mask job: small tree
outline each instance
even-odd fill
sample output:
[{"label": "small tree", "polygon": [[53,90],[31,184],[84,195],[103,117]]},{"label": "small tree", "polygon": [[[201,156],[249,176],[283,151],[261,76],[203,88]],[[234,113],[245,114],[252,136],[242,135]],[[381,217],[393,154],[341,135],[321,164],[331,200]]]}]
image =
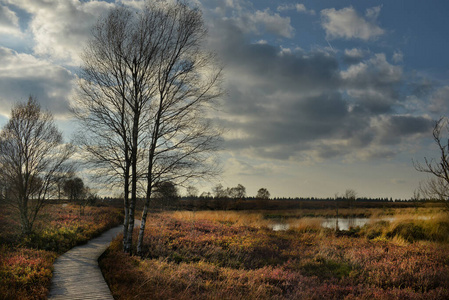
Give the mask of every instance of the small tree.
[{"label": "small tree", "polygon": [[173,183],[168,181],[169,182],[163,182],[159,183],[156,185],[155,190],[153,194],[153,197],[158,200],[159,204],[163,207],[174,206],[176,205],[179,198],[178,191],[176,187]]},{"label": "small tree", "polygon": [[218,184],[214,187],[213,187],[212,191],[215,198],[226,198],[228,197],[228,193],[227,192],[224,188],[222,184]]},{"label": "small tree", "polygon": [[75,202],[83,198],[85,192],[85,188],[84,183],[82,179],[78,177],[75,177],[65,180],[63,187],[63,191],[70,201]]},{"label": "small tree", "polygon": [[239,184],[235,187],[229,188],[228,190],[228,194],[230,198],[237,199],[244,199],[246,196],[246,189],[243,185]]},{"label": "small tree", "polygon": [[70,170],[70,166],[67,162],[74,150],[72,146],[62,144],[62,135],[53,122],[52,115],[48,112],[43,112],[36,100],[30,97],[26,104],[18,104],[12,108],[11,117],[0,133],[0,178],[7,187],[7,197],[6,201],[19,211],[22,234],[30,234],[34,223],[39,212],[47,200],[56,190],[57,177]]},{"label": "small tree", "polygon": [[88,187],[84,185],[84,183],[82,179],[78,177],[72,177],[65,180],[63,187],[64,192],[68,198],[71,202],[74,202],[79,204],[79,212],[80,216],[84,214],[84,208],[87,204],[87,201]]},{"label": "small tree", "polygon": [[197,197],[199,192],[197,188],[193,186],[188,186],[187,189],[187,197],[191,198],[195,198]]},{"label": "small tree", "polygon": [[347,200],[348,206],[351,210],[353,208],[354,202],[355,202],[357,197],[357,193],[352,189],[347,189],[345,192],[343,197]]},{"label": "small tree", "polygon": [[257,193],[256,198],[261,199],[262,199],[266,200],[270,198],[270,194],[268,190],[265,188],[260,188]]}]

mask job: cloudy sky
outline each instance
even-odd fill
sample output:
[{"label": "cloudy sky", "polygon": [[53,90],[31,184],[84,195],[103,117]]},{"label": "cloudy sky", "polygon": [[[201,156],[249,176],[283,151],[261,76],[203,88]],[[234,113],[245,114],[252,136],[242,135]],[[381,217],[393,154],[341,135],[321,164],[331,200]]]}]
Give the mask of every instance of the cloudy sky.
[{"label": "cloudy sky", "polygon": [[[259,187],[266,187],[274,197],[330,197],[349,188],[356,190],[360,196],[410,198],[418,185],[426,176],[415,171],[411,161],[437,155],[430,136],[434,121],[444,115],[449,115],[449,61],[448,56],[449,2],[442,0],[429,2],[419,0],[399,1],[365,1],[213,0],[197,0],[209,29],[209,46],[219,55],[225,68],[225,87],[228,93],[216,118],[226,130],[221,158],[223,162],[223,175],[212,183],[231,187],[240,183],[246,186],[248,195],[255,195]],[[38,98],[43,107],[51,110],[68,141],[73,131],[74,125],[68,110],[74,91],[80,59],[79,54],[89,37],[91,27],[100,15],[116,5],[141,5],[138,0],[97,1],[75,0],[0,0],[0,125],[5,124],[12,105],[18,101],[25,101],[30,94]],[[204,184],[199,190],[209,190],[211,186]]]}]

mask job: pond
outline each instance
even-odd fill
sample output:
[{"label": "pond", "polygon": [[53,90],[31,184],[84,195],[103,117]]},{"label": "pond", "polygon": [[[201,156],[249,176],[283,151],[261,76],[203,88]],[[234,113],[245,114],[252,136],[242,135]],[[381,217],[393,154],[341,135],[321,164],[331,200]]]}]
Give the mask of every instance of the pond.
[{"label": "pond", "polygon": [[[325,218],[321,224],[321,226],[327,228],[336,229],[337,225],[340,230],[349,230],[349,228],[354,227],[361,227],[371,221],[376,221],[372,219],[368,218]],[[383,220],[383,221],[387,221],[391,222],[394,218],[392,217],[388,217],[390,218],[382,218],[378,220],[377,221]]]},{"label": "pond", "polygon": [[[340,230],[349,230],[350,227],[361,227],[373,220],[369,218],[326,218],[322,219],[321,226],[327,228],[336,229],[337,223]],[[271,224],[270,228],[275,231],[279,231],[288,230],[290,227],[290,225],[281,221]],[[378,220],[382,220],[391,222],[395,218],[391,217],[386,217]]]}]

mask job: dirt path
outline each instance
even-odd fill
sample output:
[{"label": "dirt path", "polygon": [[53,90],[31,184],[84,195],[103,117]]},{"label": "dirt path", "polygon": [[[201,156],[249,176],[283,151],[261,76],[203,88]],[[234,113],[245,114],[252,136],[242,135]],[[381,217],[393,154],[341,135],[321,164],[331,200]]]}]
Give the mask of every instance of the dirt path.
[{"label": "dirt path", "polygon": [[104,279],[98,264],[98,257],[106,250],[113,238],[123,231],[123,226],[119,226],[109,230],[101,235],[101,236],[91,240],[85,245],[75,247],[70,250],[56,259],[54,266],[53,276],[48,299],[107,299],[113,300],[110,290]]}]

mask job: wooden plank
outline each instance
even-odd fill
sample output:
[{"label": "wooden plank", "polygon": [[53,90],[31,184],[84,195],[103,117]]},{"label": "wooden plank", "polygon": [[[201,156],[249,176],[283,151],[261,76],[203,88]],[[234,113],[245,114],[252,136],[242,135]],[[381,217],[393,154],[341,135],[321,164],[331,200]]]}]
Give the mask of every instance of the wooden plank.
[{"label": "wooden plank", "polygon": [[50,289],[49,298],[53,300],[66,299],[109,299],[113,300],[111,292],[104,279],[98,264],[98,257],[106,250],[113,238],[123,231],[123,226],[118,226],[102,234],[101,236],[91,240],[85,245],[75,247],[56,259],[54,266],[53,276]]}]

